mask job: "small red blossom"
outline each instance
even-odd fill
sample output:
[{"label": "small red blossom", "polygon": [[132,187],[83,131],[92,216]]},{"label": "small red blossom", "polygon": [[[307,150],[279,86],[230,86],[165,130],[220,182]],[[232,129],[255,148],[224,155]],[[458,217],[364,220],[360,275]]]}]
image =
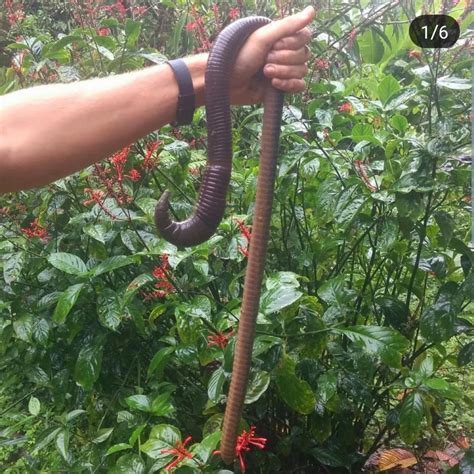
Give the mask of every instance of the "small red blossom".
[{"label": "small red blossom", "polygon": [[236,19],[240,14],[240,11],[238,7],[231,7],[229,11],[229,18],[232,20]]},{"label": "small red blossom", "polygon": [[97,30],[97,34],[100,36],[106,36],[110,35],[110,29],[108,28],[100,28]]},{"label": "small red blossom", "polygon": [[185,30],[190,31],[194,30],[195,29],[197,25],[196,22],[190,22],[185,25]]},{"label": "small red blossom", "polygon": [[127,175],[126,176],[131,180],[135,182],[138,181],[141,177],[140,173],[139,171],[135,169],[131,169]]},{"label": "small red blossom", "polygon": [[210,347],[214,346],[218,346],[220,349],[224,349],[228,343],[230,339],[230,337],[234,335],[234,331],[232,328],[229,332],[225,333],[220,332],[216,334],[214,334],[207,336],[208,342],[207,346]]},{"label": "small red blossom", "polygon": [[191,459],[193,455],[184,447],[192,440],[192,436],[188,436],[183,442],[177,441],[174,448],[166,449],[162,449],[160,452],[163,454],[170,454],[177,457],[172,462],[165,466],[165,470],[170,471],[186,458]]},{"label": "small red blossom", "polygon": [[147,7],[143,6],[138,6],[136,7],[132,7],[132,12],[135,17],[139,17],[145,14],[147,10]]},{"label": "small red blossom", "polygon": [[316,69],[321,70],[325,70],[329,69],[329,63],[328,61],[324,59],[319,58],[315,60],[315,65]]},{"label": "small red blossom", "polygon": [[356,38],[358,33],[358,29],[357,28],[353,28],[349,34],[348,42],[348,46],[351,47],[352,47]]},{"label": "small red blossom", "polygon": [[[264,449],[267,439],[262,437],[254,437],[256,428],[254,425],[251,425],[249,432],[243,430],[242,434],[238,436],[235,451],[235,456],[239,459],[242,472],[245,473],[246,467],[243,458],[243,453],[250,451],[252,445],[259,449]],[[214,454],[220,454],[220,451],[214,451]]]},{"label": "small red blossom", "polygon": [[422,55],[423,54],[419,51],[415,50],[411,50],[408,52],[408,56],[410,59],[414,58],[420,60]]},{"label": "small red blossom", "polygon": [[153,286],[157,289],[150,292],[142,292],[142,296],[143,296],[145,300],[155,298],[164,298],[170,293],[175,291],[175,287],[173,285],[169,280],[166,273],[169,268],[168,254],[165,253],[160,256],[160,264],[154,268],[152,272],[152,276],[158,280]]},{"label": "small red blossom", "polygon": [[356,169],[359,175],[362,179],[365,184],[370,190],[372,192],[378,191],[377,187],[372,184],[365,170],[365,168],[361,160],[355,160],[354,163]]},{"label": "small red blossom", "polygon": [[38,223],[38,218],[35,218],[31,223],[29,227],[23,228],[21,228],[21,232],[25,235],[30,238],[37,237],[44,241],[48,240],[49,236],[45,227]]},{"label": "small red blossom", "polygon": [[350,103],[348,102],[346,102],[339,106],[338,111],[342,113],[346,113],[345,112],[349,113],[352,111],[352,107]]},{"label": "small red blossom", "polygon": [[156,165],[157,161],[157,157],[153,156],[156,151],[158,148],[162,143],[161,141],[157,140],[155,141],[149,142],[147,145],[147,150],[145,154],[144,160],[142,164],[142,168],[146,170],[150,170]]},{"label": "small red blossom", "polygon": [[244,222],[236,219],[237,224],[238,224],[241,236],[245,238],[247,242],[247,244],[245,248],[240,245],[237,247],[240,253],[246,257],[250,256],[249,255],[249,246],[251,238],[250,228],[244,224]]}]

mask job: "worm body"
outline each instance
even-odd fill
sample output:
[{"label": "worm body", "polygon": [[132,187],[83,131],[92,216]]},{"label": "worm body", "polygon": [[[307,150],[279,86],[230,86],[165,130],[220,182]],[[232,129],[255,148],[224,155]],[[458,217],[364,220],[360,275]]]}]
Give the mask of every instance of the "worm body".
[{"label": "worm body", "polygon": [[174,222],[169,215],[169,193],[165,191],[158,202],[155,211],[155,222],[160,234],[168,241],[178,246],[190,246],[199,244],[209,239],[214,233],[222,219],[225,209],[227,189],[230,181],[232,158],[232,140],[229,90],[233,64],[241,47],[250,34],[260,27],[270,22],[268,18],[255,16],[241,19],[232,23],[221,32],[214,43],[209,56],[205,76],[205,96],[208,138],[208,158],[204,173],[198,200],[193,215],[181,222]]},{"label": "worm body", "polygon": [[[270,22],[266,17],[249,17],[234,22],[221,32],[213,46],[208,61],[205,80],[206,111],[208,127],[208,159],[197,205],[193,216],[182,222],[172,222],[168,212],[168,192],[164,193],[157,204],[155,214],[156,224],[162,236],[173,244],[185,246],[195,245],[205,241],[213,234],[222,219],[225,207],[225,197],[231,174],[232,142],[229,97],[230,76],[237,53],[249,35],[258,28]],[[270,86],[265,88],[263,127],[261,140],[260,163],[256,199],[248,264],[246,271],[238,334],[230,386],[224,419],[220,450],[222,459],[228,464],[233,463],[238,432],[248,381],[265,261],[271,214],[283,101],[283,93]]]}]

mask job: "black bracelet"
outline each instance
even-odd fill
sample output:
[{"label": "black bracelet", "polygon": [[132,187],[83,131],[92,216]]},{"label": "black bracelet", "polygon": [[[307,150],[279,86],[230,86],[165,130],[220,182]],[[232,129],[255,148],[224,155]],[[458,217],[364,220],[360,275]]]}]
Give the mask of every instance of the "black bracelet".
[{"label": "black bracelet", "polygon": [[191,124],[192,122],[195,109],[195,94],[191,75],[185,62],[181,59],[167,61],[167,63],[173,70],[179,89],[178,101],[176,119],[171,125],[176,126]]}]

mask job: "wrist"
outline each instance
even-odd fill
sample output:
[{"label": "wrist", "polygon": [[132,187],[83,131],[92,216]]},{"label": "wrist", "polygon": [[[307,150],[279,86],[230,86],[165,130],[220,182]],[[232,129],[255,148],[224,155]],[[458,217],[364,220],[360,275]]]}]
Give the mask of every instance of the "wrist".
[{"label": "wrist", "polygon": [[195,101],[196,107],[204,106],[205,100],[204,94],[205,82],[205,72],[207,64],[208,56],[207,52],[201,54],[195,55],[183,58],[183,60],[186,64],[189,70],[192,79],[195,96]]}]

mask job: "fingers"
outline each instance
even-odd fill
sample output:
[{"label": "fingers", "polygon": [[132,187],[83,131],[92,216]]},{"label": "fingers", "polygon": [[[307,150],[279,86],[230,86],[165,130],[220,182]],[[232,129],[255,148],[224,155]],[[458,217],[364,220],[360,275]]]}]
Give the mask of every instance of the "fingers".
[{"label": "fingers", "polygon": [[307,27],[301,30],[290,36],[285,37],[277,41],[273,46],[273,50],[297,49],[301,48],[305,45],[310,42],[312,36],[310,31]]},{"label": "fingers", "polygon": [[308,60],[310,56],[310,52],[308,48],[304,47],[294,50],[274,50],[269,53],[266,60],[266,63],[296,65],[304,63]]},{"label": "fingers", "polygon": [[294,78],[298,79],[302,79],[308,71],[306,64],[288,65],[267,64],[264,69],[265,75],[270,78],[289,79]]},{"label": "fingers", "polygon": [[257,31],[258,38],[270,48],[275,43],[279,40],[286,37],[295,35],[299,31],[306,27],[313,19],[315,15],[314,7],[310,6],[300,12],[277,21],[275,21]]},{"label": "fingers", "polygon": [[283,91],[287,93],[296,93],[304,91],[306,87],[306,82],[302,79],[284,79],[274,78],[271,83],[274,87]]}]

